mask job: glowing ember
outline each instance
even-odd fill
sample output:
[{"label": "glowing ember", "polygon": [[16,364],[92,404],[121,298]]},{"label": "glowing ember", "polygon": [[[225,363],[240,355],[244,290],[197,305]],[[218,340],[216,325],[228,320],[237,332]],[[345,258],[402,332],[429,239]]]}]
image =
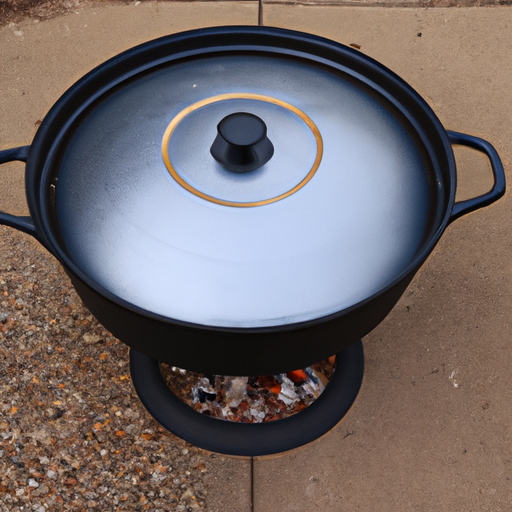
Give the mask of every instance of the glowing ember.
[{"label": "glowing ember", "polygon": [[201,374],[162,364],[161,371],[171,391],[183,401],[199,413],[220,419],[237,422],[260,423],[285,418],[302,410],[315,401],[323,391],[334,371],[335,357],[305,368],[278,375],[241,377]]}]

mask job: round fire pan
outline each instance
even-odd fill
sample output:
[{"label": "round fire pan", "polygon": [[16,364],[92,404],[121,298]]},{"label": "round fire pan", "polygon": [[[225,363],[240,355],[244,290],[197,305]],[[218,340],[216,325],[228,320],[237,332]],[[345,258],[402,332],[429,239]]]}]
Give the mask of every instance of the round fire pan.
[{"label": "round fire pan", "polygon": [[349,411],[358,394],[362,381],[364,370],[364,357],[362,341],[358,341],[337,355],[335,368],[332,376],[321,395],[305,409],[286,418],[264,423],[237,423],[210,417],[199,413],[183,402],[168,388],[160,371],[159,361],[132,349],[130,353],[130,365],[132,380],[137,393],[144,406],[157,422],[174,434],[198,447],[214,452],[235,456],[262,456],[275,454],[297,448],[313,441],[327,433],[337,425]]}]

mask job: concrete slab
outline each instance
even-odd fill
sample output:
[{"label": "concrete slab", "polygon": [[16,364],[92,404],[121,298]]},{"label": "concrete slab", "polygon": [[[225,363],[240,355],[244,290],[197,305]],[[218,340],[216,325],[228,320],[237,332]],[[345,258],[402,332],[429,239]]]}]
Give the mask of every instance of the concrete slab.
[{"label": "concrete slab", "polygon": [[[63,92],[85,73],[112,56],[142,42],[171,33],[211,25],[258,24],[258,2],[172,3],[155,3],[113,5],[80,8],[68,15],[36,23],[32,20],[26,20],[18,24],[0,27],[0,149],[30,144],[37,123]],[[205,458],[206,470],[204,480],[208,495],[207,502],[208,510],[223,512],[248,512],[251,508],[251,468],[249,460],[237,460],[211,455]],[[28,214],[24,193],[23,163],[14,163],[1,166],[2,179],[0,209],[15,214]],[[38,246],[34,250],[44,250]]]},{"label": "concrete slab", "polygon": [[[398,511],[509,510],[512,506],[512,433],[511,410],[512,268],[511,261],[510,198],[508,194],[496,204],[455,221],[446,231],[439,245],[387,319],[364,340],[367,368],[360,396],[347,417],[331,434],[308,446],[277,458],[254,461],[255,511]],[[323,35],[348,44],[353,43],[406,79],[431,105],[447,128],[481,136],[494,144],[503,159],[509,179],[512,153],[512,108],[509,85],[512,79],[512,10],[505,8],[457,9],[397,9],[264,5],[264,23]],[[489,170],[484,158],[468,149],[457,151],[462,196],[470,197],[488,190]]]},{"label": "concrete slab", "polygon": [[490,6],[509,5],[511,0],[292,0],[264,0],[264,4],[283,4],[324,6],[333,5],[367,7],[390,7],[394,8],[401,7],[425,8],[440,7],[473,7]]}]

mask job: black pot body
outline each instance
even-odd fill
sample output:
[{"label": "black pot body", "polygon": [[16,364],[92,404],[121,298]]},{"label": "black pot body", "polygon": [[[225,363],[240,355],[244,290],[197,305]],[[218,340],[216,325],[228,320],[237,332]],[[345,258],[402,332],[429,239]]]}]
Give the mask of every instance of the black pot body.
[{"label": "black pot body", "polygon": [[341,314],[281,330],[273,329],[249,330],[216,329],[178,323],[169,323],[154,317],[135,314],[94,290],[74,274],[68,273],[74,286],[84,303],[95,317],[114,335],[132,348],[165,363],[203,373],[225,375],[270,375],[287,372],[299,368],[303,368],[339,352],[371,331],[384,319],[399,299],[412,278],[413,274],[401,280],[375,299]]},{"label": "black pot body", "polygon": [[[504,192],[504,180],[494,195],[465,208],[454,209],[456,171],[450,137],[426,103],[405,82],[378,63],[354,50],[320,38],[299,33],[261,27],[228,27],[195,31],[162,38],[127,51],[92,71],[65,93],[44,119],[29,150],[26,173],[26,192],[36,237],[62,264],[83,301],[97,319],[120,340],[140,352],[175,366],[212,374],[243,375],[273,374],[307,366],[339,351],[367,334],[379,324],[394,306],[417,271],[431,252],[449,222],[457,216],[497,199]],[[105,290],[81,271],[68,256],[60,235],[55,211],[54,182],[63,149],[77,119],[85,113],[91,104],[118,84],[152,67],[192,56],[247,49],[251,51],[277,52],[300,56],[304,55],[322,65],[334,66],[349,74],[364,87],[368,86],[382,96],[392,109],[396,109],[422,147],[432,173],[432,204],[428,228],[421,247],[412,263],[385,289],[350,308],[325,317],[302,323],[263,328],[222,328],[184,323],[176,319],[161,317],[127,303]]]}]

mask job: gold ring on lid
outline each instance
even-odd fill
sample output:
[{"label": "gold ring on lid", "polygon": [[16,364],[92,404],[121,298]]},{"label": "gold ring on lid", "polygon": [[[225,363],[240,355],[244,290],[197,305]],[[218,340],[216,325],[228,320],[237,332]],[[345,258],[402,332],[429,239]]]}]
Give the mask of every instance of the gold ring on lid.
[{"label": "gold ring on lid", "polygon": [[[166,168],[177,183],[181,185],[184,189],[201,198],[214,203],[226,206],[237,207],[251,207],[260,206],[273,203],[292,195],[309,182],[319,167],[322,158],[323,150],[323,140],[317,127],[313,122],[305,113],[294,106],[279,99],[264,95],[248,93],[228,93],[210,97],[199,101],[190,105],[177,114],[168,125],[165,131],[162,142],[162,155]],[[277,196],[259,201],[242,202],[228,201],[211,196],[200,191],[191,185],[180,176],[172,164],[169,155],[168,148],[171,135],[182,120],[191,113],[201,108],[214,103],[235,99],[245,99],[262,101],[282,107],[290,111],[302,119],[311,131],[315,139],[317,150],[314,162],[307,175],[295,186],[289,190]]]}]

